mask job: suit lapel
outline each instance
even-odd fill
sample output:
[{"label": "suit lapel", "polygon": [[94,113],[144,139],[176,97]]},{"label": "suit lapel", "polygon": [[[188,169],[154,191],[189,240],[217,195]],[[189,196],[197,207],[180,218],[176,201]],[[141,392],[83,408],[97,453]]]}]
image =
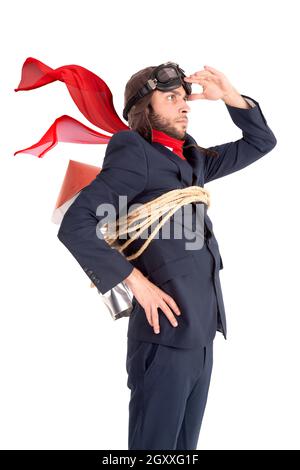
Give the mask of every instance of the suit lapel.
[{"label": "suit lapel", "polygon": [[[203,156],[202,156],[201,152],[194,147],[191,147],[187,149],[183,148],[183,153],[186,159],[186,161],[180,158],[177,154],[172,151],[166,146],[162,144],[157,142],[153,142],[152,145],[167,156],[170,161],[174,163],[179,171],[181,180],[185,186],[195,185],[199,184],[200,177],[202,165],[201,165]],[[184,145],[194,144],[195,140],[188,134],[186,134],[186,139]]]},{"label": "suit lapel", "polygon": [[[187,149],[183,148],[183,153],[191,167],[192,167],[193,176],[191,185],[198,185],[202,186],[203,185],[199,183],[202,181],[201,174],[203,166],[203,161],[204,155],[201,151],[194,147],[191,147]],[[196,144],[196,141],[188,134],[186,134],[186,138],[185,145],[194,144]]]}]

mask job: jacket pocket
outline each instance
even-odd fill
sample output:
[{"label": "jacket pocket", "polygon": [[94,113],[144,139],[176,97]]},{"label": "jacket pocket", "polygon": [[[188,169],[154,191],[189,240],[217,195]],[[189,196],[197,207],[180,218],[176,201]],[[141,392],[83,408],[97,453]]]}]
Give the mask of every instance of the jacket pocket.
[{"label": "jacket pocket", "polygon": [[178,276],[186,275],[191,274],[197,274],[197,266],[195,261],[192,255],[187,255],[187,256],[174,259],[162,265],[158,268],[150,272],[147,277],[152,282],[157,285],[163,284],[165,282]]},{"label": "jacket pocket", "polygon": [[157,361],[159,349],[162,346],[158,343],[144,343],[147,344],[147,348],[145,354],[144,370],[145,378],[149,374]]}]

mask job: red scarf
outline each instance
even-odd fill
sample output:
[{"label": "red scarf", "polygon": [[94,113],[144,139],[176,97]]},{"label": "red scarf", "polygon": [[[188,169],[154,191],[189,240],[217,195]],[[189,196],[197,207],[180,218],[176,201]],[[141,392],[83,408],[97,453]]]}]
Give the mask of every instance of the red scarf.
[{"label": "red scarf", "polygon": [[170,136],[164,132],[156,129],[152,129],[152,142],[157,142],[162,144],[165,146],[170,147],[170,150],[178,155],[178,156],[184,160],[186,160],[186,158],[184,157],[182,148],[184,144],[185,141]]},{"label": "red scarf", "polygon": [[[36,59],[29,57],[23,63],[21,81],[15,91],[30,90],[44,86],[58,80],[65,83],[74,102],[83,115],[93,124],[99,128],[111,134],[123,130],[131,129],[119,117],[114,107],[112,94],[106,83],[98,76],[84,67],[77,65],[67,65],[54,69]],[[14,155],[21,153],[28,153],[42,157],[59,142],[94,144],[107,144],[112,135],[106,135],[87,126],[66,114],[58,117],[38,142],[27,148],[15,152]],[[185,159],[182,152],[183,141],[169,136],[163,132],[154,130],[153,137],[154,141],[161,143],[172,148],[181,158]]]},{"label": "red scarf", "polygon": [[[97,75],[85,68],[78,65],[68,65],[53,69],[41,62],[29,56],[23,64],[21,81],[15,91],[34,89],[51,83],[58,80],[65,83],[72,98],[78,108],[85,117],[93,124],[111,134],[121,130],[129,130],[128,126],[122,122],[115,109],[113,103],[113,96],[107,84]],[[103,134],[87,126],[75,119],[67,115],[63,115],[56,119],[47,131],[37,143],[25,149],[17,151],[13,154],[22,153],[29,153],[37,156],[42,157],[59,142],[94,144],[107,144],[112,136]]]}]

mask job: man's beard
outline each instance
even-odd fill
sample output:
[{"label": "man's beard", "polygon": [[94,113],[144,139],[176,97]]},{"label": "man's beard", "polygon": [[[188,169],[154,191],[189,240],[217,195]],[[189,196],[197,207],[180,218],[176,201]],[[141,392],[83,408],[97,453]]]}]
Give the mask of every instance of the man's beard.
[{"label": "man's beard", "polygon": [[151,124],[154,129],[161,131],[165,133],[170,136],[180,140],[185,140],[186,138],[186,132],[185,130],[183,134],[167,119],[162,117],[158,114],[154,112],[153,108],[149,105],[149,113],[148,117]]}]

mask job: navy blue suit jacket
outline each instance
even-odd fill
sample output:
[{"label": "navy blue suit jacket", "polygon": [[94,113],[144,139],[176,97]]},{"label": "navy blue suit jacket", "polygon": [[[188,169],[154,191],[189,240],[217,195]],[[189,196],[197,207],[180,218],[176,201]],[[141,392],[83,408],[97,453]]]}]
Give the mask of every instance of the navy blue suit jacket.
[{"label": "navy blue suit jacket", "polygon": [[[131,130],[123,130],[114,134],[108,143],[101,171],[91,183],[84,188],[65,214],[58,233],[58,238],[72,254],[99,290],[103,294],[125,279],[136,266],[149,279],[174,298],[182,313],[178,318],[178,326],[174,328],[159,308],[160,333],[156,335],[148,322],[142,307],[133,296],[133,310],[129,318],[128,335],[138,339],[186,348],[193,347],[199,344],[206,344],[214,338],[216,331],[221,331],[226,339],[226,318],[219,276],[219,270],[224,267],[211,221],[207,213],[207,206],[201,202],[204,213],[204,234],[205,242],[201,250],[186,250],[186,237],[164,239],[157,234],[146,249],[137,259],[129,261],[119,252],[111,247],[96,234],[96,227],[103,217],[96,214],[99,204],[110,203],[115,207],[117,217],[120,211],[119,195],[127,195],[128,211],[131,205],[137,203],[145,203],[171,190],[196,185],[203,187],[208,182],[240,170],[254,162],[271,151],[275,146],[277,141],[262,112],[258,102],[252,98],[242,95],[255,103],[255,107],[248,109],[226,105],[232,120],[242,131],[243,136],[238,140],[208,148],[218,151],[219,157],[208,156],[193,146],[184,151],[186,162],[162,144],[155,142],[150,144],[138,132]],[[145,242],[145,238],[135,240],[125,252],[127,256],[136,250]],[[186,134],[185,145],[196,142],[192,135]],[[175,220],[173,215],[170,220],[170,225]]]}]

